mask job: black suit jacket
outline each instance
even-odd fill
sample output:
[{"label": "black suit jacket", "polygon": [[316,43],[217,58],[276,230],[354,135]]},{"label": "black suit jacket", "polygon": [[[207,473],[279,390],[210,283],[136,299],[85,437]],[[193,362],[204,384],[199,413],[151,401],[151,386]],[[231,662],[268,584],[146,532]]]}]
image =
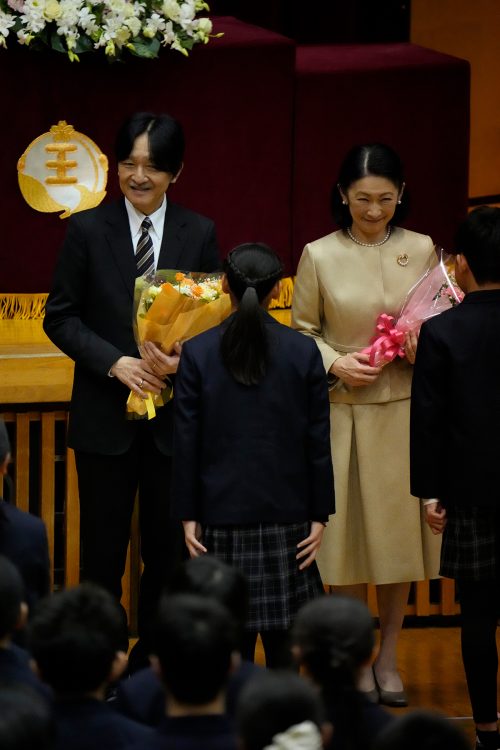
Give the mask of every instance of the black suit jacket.
[{"label": "black suit jacket", "polygon": [[[75,370],[67,444],[78,450],[109,455],[124,453],[130,446],[138,428],[137,422],[125,419],[125,407],[129,389],[117,379],[107,376],[111,366],[122,356],[138,356],[132,325],[134,287],[137,272],[127,213],[123,200],[79,213],[70,218],[67,233],[55,271],[53,286],[46,305],[44,329],[51,340],[65,353],[75,361]],[[212,221],[168,201],[158,267],[178,269],[185,271],[212,271],[220,266],[214,225]],[[167,404],[150,424],[158,448],[165,453],[171,453],[171,433],[172,409]]]},{"label": "black suit jacket", "polygon": [[224,365],[220,353],[220,339],[224,324],[193,338],[184,345],[176,381],[175,412],[175,460],[173,470],[172,509],[175,518],[220,525],[263,523],[297,523],[309,520],[327,520],[329,514],[334,512],[334,492],[330,442],[329,402],[325,370],[315,341],[281,324],[266,313],[265,324],[269,341],[269,365],[262,381],[256,386],[245,386],[236,382]]},{"label": "black suit jacket", "polygon": [[482,291],[468,293],[460,305],[426,322],[421,329],[413,378],[411,416],[411,493],[419,497],[440,499],[444,506],[456,505],[494,506],[499,504],[500,466],[500,290]]}]

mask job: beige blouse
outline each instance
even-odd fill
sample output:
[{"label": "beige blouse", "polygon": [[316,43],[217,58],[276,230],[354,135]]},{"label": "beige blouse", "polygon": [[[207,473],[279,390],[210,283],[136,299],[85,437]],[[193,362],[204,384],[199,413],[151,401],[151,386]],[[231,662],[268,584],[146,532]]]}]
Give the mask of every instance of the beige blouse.
[{"label": "beige blouse", "polygon": [[[315,338],[323,358],[326,372],[342,354],[359,351],[368,345],[375,332],[375,324],[379,313],[398,315],[409,291],[437,260],[431,237],[396,227],[385,244],[374,247],[367,247],[356,244],[341,230],[306,245],[298,267],[292,307],[292,326],[303,333]],[[369,386],[353,387],[339,381],[330,392],[330,401],[357,404],[378,403],[403,399],[410,397],[412,368],[406,359],[398,358],[384,367],[376,381]]]}]

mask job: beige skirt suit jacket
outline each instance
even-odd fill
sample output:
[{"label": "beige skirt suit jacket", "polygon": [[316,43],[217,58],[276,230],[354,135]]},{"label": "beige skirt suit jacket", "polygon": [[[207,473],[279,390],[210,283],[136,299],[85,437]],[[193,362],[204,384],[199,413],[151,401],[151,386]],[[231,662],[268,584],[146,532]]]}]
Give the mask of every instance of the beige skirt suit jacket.
[{"label": "beige skirt suit jacket", "polygon": [[[438,576],[440,537],[433,536],[424,522],[420,501],[410,495],[409,464],[409,420],[412,367],[406,359],[398,358],[385,366],[376,381],[368,386],[352,387],[339,380],[330,390],[332,455],[335,475],[336,511],[325,532],[317,561],[324,583],[335,585],[366,583],[384,584],[425,579]],[[321,352],[326,372],[342,354],[363,350],[374,336],[376,319],[383,312],[397,316],[410,290],[436,260],[432,238],[401,228],[394,228],[388,241],[380,246],[367,247],[356,244],[341,230],[309,244],[304,249],[297,272],[292,309],[292,326],[314,338]]]}]

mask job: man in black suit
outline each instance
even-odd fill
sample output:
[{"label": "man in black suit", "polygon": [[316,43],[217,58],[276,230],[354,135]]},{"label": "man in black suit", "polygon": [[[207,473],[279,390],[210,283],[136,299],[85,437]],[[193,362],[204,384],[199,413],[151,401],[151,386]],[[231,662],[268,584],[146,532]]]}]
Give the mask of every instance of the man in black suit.
[{"label": "man in black suit", "polygon": [[[41,519],[29,513],[24,512],[0,497],[0,553],[14,563],[21,575],[25,589],[25,599],[30,612],[38,600],[49,592],[50,579],[49,568],[49,558],[47,534],[45,526]],[[8,480],[7,469],[10,460],[10,444],[6,427],[4,422],[0,419],[0,473]],[[22,641],[22,633],[16,639]]]},{"label": "man in black suit", "polygon": [[424,500],[427,520],[434,533],[443,533],[440,574],[457,580],[462,616],[462,654],[477,733],[477,748],[496,750],[500,745],[497,723],[497,649],[495,636],[500,608],[500,435],[498,428],[500,420],[500,209],[483,207],[472,212],[457,233],[455,266],[456,278],[466,295],[462,304],[426,322],[421,329],[413,378],[411,418],[411,492]]},{"label": "man in black suit", "polygon": [[47,302],[44,329],[53,342],[76,362],[67,442],[75,451],[79,485],[83,576],[98,583],[120,598],[135,493],[139,488],[139,513],[143,566],[139,602],[139,633],[145,657],[147,650],[147,624],[153,617],[162,587],[180,555],[182,535],[169,519],[169,491],[171,460],[172,406],[168,403],[151,422],[126,420],[125,407],[130,388],[142,397],[147,390],[160,394],[166,377],[176,372],[181,347],[166,355],[152,345],[140,358],[132,328],[134,286],[136,277],[164,267],[190,271],[212,271],[220,265],[213,222],[166,200],[167,189],[177,180],[183,167],[184,137],[180,125],[170,116],[139,113],[127,120],[118,132],[115,149],[120,187],[124,197],[120,201],[77,214],[69,220],[67,235],[57,264],[53,286]]}]

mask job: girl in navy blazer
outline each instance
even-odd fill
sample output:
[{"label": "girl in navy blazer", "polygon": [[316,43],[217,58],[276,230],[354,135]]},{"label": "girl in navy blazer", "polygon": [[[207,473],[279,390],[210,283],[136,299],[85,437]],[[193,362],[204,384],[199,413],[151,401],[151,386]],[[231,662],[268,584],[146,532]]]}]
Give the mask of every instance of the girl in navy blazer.
[{"label": "girl in navy blazer", "polygon": [[333,472],[329,444],[330,434],[327,380],[319,351],[314,341],[277,322],[265,311],[271,299],[279,294],[279,283],[283,268],[279,257],[263,244],[243,244],[230,253],[225,263],[224,289],[229,292],[235,311],[224,323],[184,343],[176,381],[173,492],[173,515],[183,521],[186,545],[192,557],[208,552],[243,570],[249,581],[250,611],[242,657],[253,660],[257,633],[261,634],[268,666],[285,666],[290,661],[286,632],[301,605],[324,592],[315,559],[329,514],[334,512]]}]

